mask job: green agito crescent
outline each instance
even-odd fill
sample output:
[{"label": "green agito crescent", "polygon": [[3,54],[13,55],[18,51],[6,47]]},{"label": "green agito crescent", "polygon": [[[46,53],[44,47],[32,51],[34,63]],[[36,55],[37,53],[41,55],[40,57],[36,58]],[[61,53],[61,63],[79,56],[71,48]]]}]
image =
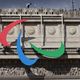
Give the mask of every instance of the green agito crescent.
[{"label": "green agito crescent", "polygon": [[64,53],[65,50],[63,42],[61,42],[61,44],[60,48],[57,49],[53,51],[47,50],[49,51],[43,50],[42,49],[37,47],[31,43],[30,43],[32,48],[40,54],[41,54],[45,57],[52,58],[57,58],[61,57]]}]

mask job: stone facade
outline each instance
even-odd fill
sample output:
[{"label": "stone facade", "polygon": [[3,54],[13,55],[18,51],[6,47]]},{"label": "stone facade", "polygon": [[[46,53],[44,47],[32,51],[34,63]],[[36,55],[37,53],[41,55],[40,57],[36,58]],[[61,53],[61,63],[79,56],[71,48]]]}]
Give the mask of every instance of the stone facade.
[{"label": "stone facade", "polygon": [[[23,23],[19,24],[15,27],[8,33],[7,40],[11,43],[11,47],[3,47],[2,43],[1,45],[0,43],[0,77],[24,77],[28,78],[31,80],[33,80],[33,78],[38,78],[42,80],[60,80],[68,80],[73,79],[71,80],[80,79],[80,64],[79,66],[80,58],[80,10],[74,10],[74,12],[71,10],[67,10],[59,9],[61,10],[51,9],[36,9],[32,8],[26,9],[28,8],[25,8],[21,9],[0,9],[0,32],[1,32],[3,28],[11,22],[17,20],[25,18],[29,20]],[[23,34],[22,39],[22,45],[24,50],[25,56],[27,56],[31,58],[34,58],[38,56],[34,55],[35,52],[31,49],[29,44],[27,43],[28,39],[27,39],[29,36],[29,40],[33,43],[37,45],[37,46],[47,50],[54,50],[58,48],[60,44],[61,41],[63,41],[65,45],[65,54],[59,59],[47,59],[42,56],[38,55],[40,56],[40,60],[35,64],[31,67],[28,67],[22,64],[18,59],[17,53],[16,50],[16,40],[20,30]]]},{"label": "stone facade", "polygon": [[47,79],[51,80],[55,80],[53,79],[58,80],[56,79],[60,80],[62,79],[63,80],[63,79],[66,80],[66,79],[69,80],[71,79],[72,80],[80,79],[80,66],[79,64],[80,60],[39,60],[36,64],[31,67],[28,67],[24,65],[18,60],[0,60],[1,64],[0,62],[0,78],[4,77],[7,78],[14,78],[12,77],[16,78],[23,77],[25,79],[26,77],[26,79],[30,78],[28,79],[33,80],[40,78],[38,79],[45,80],[49,80]]},{"label": "stone facade", "polygon": [[55,14],[59,15],[60,14],[64,14],[64,17],[68,18],[69,17],[79,17],[80,15],[80,10],[75,9],[73,12],[73,10],[59,9],[43,8],[37,8],[39,9],[35,8],[24,8],[20,9],[12,8],[8,8],[6,9],[0,9],[0,14],[24,14],[29,15],[34,14],[38,15],[39,14],[46,14],[44,15],[50,14],[54,15]]}]

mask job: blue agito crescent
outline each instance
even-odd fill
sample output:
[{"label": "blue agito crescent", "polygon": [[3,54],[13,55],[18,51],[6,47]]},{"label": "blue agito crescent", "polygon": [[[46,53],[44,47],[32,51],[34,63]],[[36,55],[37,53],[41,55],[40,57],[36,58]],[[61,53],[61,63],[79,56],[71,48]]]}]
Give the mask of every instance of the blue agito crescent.
[{"label": "blue agito crescent", "polygon": [[21,33],[20,31],[17,41],[17,50],[19,58],[23,64],[30,66],[37,62],[37,61],[39,58],[40,57],[33,59],[31,59],[25,56],[21,48],[20,41],[21,41],[20,36],[21,38]]}]

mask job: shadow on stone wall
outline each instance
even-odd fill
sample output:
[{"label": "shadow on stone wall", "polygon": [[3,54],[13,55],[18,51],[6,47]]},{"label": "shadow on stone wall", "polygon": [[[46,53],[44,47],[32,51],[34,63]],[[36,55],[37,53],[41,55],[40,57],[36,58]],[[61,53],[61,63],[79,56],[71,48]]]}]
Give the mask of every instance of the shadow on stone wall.
[{"label": "shadow on stone wall", "polygon": [[48,77],[52,77],[58,75],[62,75],[66,76],[67,75],[71,76],[72,75],[76,76],[80,76],[80,63],[79,65],[80,61],[80,60],[74,60],[76,59],[72,60],[62,60],[56,59],[58,60],[46,59],[38,60],[37,63],[30,67],[28,67],[20,62],[20,60],[15,59],[17,60],[10,60],[6,59],[8,60],[0,60],[0,76],[6,76],[7,74],[7,77],[10,76],[18,77],[16,76],[20,77],[18,76],[24,76],[26,73],[26,78],[29,78],[31,80],[38,80],[38,78],[42,80],[44,80],[44,78]]}]

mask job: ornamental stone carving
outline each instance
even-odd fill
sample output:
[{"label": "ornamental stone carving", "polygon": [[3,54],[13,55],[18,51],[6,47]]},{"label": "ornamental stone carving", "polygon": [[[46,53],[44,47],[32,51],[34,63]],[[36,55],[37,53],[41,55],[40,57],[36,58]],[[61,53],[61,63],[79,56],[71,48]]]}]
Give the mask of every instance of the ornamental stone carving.
[{"label": "ornamental stone carving", "polygon": [[76,28],[72,28],[72,26],[69,30],[69,33],[72,35],[76,34],[77,31]]}]

